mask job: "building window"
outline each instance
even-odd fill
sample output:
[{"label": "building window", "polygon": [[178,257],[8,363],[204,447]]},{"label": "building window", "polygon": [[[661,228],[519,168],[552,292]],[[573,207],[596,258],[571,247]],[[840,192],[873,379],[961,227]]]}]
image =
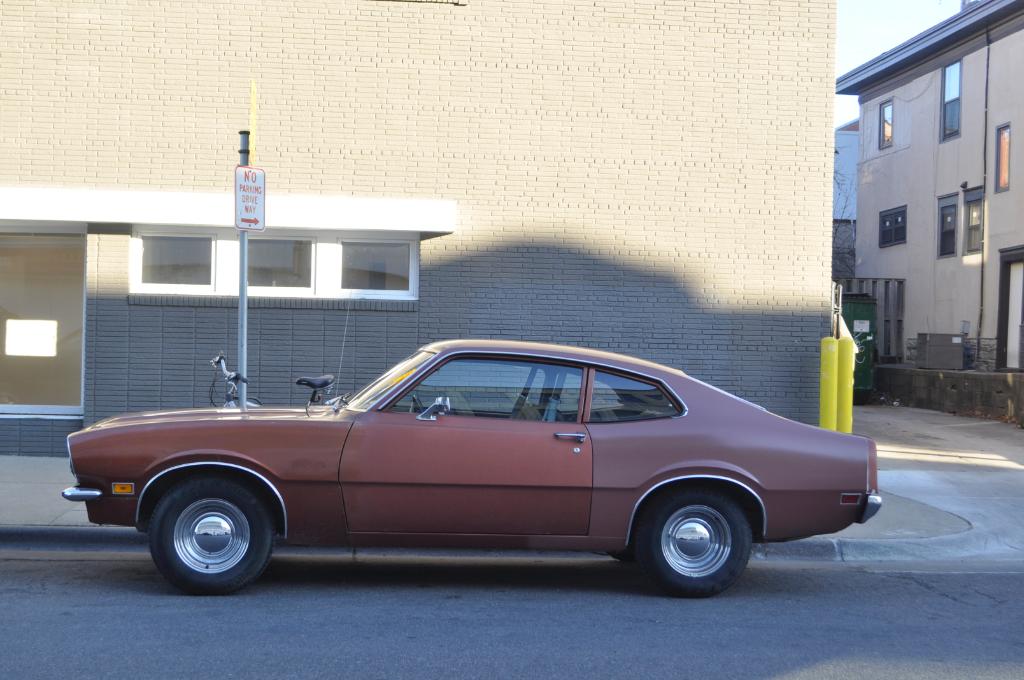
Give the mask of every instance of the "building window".
[{"label": "building window", "polygon": [[976,189],[965,193],[965,239],[964,250],[965,254],[981,252],[983,244],[983,189]]},{"label": "building window", "polygon": [[408,243],[394,243],[342,241],[342,250],[341,287],[346,290],[375,291],[408,291],[410,280],[410,247]]},{"label": "building window", "polygon": [[961,64],[959,61],[944,67],[943,74],[942,140],[958,136],[960,132],[961,104]]},{"label": "building window", "polygon": [[879,149],[883,149],[892,146],[893,142],[893,100],[889,99],[880,105],[879,132]]},{"label": "building window", "polygon": [[0,239],[0,413],[40,415],[81,415],[82,346],[84,309],[85,241],[81,236],[32,236],[1,234]]},{"label": "building window", "polygon": [[938,257],[955,255],[957,211],[957,194],[939,199],[939,242]]},{"label": "building window", "polygon": [[208,286],[212,285],[213,259],[213,239],[200,237],[157,236],[142,236],[142,260],[141,281],[146,284],[197,286]]},{"label": "building window", "polygon": [[[334,231],[289,229],[281,228],[267,234],[251,235],[248,242],[248,282],[250,294],[263,297],[319,298],[335,299],[344,298],[416,300],[418,293],[419,240],[415,232],[397,232],[385,239],[374,237],[373,232],[344,232]],[[130,245],[129,276],[131,293],[238,296],[239,242],[236,230],[180,226],[176,227],[143,226],[136,229]]]},{"label": "building window", "polygon": [[1001,192],[1009,189],[1010,151],[1010,125],[1006,124],[996,129],[996,153],[995,192]]},{"label": "building window", "polygon": [[906,242],[906,224],[907,212],[906,205],[902,207],[881,212],[880,214],[879,233],[879,247],[885,247]]},{"label": "building window", "polygon": [[248,281],[250,286],[257,287],[280,288],[313,289],[313,241],[307,240],[254,238],[249,241]]}]

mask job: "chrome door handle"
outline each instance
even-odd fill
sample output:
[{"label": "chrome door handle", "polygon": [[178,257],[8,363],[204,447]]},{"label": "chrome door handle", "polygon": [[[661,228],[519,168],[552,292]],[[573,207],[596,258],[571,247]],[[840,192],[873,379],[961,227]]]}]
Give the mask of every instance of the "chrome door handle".
[{"label": "chrome door handle", "polygon": [[554,437],[560,439],[572,439],[582,444],[586,439],[586,433],[554,433]]}]

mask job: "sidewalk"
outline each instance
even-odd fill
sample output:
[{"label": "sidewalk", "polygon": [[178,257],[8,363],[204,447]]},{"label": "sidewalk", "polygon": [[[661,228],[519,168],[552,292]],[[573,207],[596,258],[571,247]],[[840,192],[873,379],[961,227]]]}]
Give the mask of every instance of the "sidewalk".
[{"label": "sidewalk", "polygon": [[[879,480],[885,503],[880,513],[865,525],[855,525],[835,535],[756,547],[755,557],[763,559],[804,559],[857,561],[908,560],[1024,559],[1024,430],[1000,422],[960,417],[926,410],[883,406],[858,407],[855,414],[856,432],[876,439],[879,455]],[[60,498],[60,490],[75,483],[65,458],[0,456],[0,527],[80,527],[89,525],[83,504],[70,503]]]}]

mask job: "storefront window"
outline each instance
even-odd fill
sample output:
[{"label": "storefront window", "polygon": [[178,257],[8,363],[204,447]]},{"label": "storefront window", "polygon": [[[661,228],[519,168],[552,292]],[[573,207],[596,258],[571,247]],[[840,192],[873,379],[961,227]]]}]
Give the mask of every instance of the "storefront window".
[{"label": "storefront window", "polygon": [[275,239],[254,239],[249,242],[249,266],[248,285],[265,287],[312,288],[312,242],[307,240]]},{"label": "storefront window", "polygon": [[82,236],[32,236],[0,234],[0,385],[0,413],[80,413],[81,400],[85,242]]}]

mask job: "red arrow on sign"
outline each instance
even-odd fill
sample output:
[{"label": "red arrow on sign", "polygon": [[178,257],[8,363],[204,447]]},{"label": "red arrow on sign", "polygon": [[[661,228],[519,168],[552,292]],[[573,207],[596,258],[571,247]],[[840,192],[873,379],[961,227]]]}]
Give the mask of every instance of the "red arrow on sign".
[{"label": "red arrow on sign", "polygon": [[240,222],[248,224],[252,224],[254,225],[259,224],[259,220],[255,218],[241,218]]}]

